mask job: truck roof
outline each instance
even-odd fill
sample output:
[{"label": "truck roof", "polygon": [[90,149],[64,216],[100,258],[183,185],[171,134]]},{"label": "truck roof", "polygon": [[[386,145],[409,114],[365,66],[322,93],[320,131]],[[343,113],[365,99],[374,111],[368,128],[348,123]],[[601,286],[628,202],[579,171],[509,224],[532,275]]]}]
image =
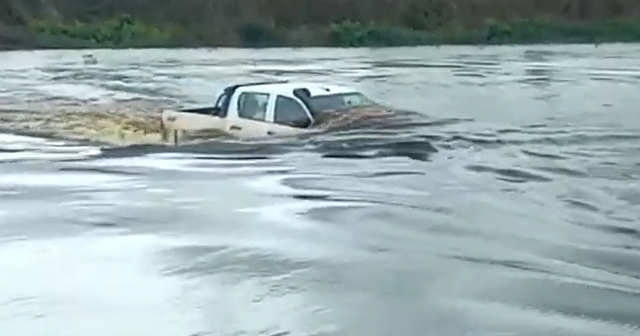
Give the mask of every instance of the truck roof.
[{"label": "truck roof", "polygon": [[346,86],[338,85],[329,85],[320,83],[304,82],[274,82],[272,83],[257,83],[253,85],[241,86],[238,88],[245,88],[249,91],[259,91],[280,94],[290,96],[295,89],[306,88],[312,97],[317,96],[322,96],[347,93],[358,92],[357,90]]}]

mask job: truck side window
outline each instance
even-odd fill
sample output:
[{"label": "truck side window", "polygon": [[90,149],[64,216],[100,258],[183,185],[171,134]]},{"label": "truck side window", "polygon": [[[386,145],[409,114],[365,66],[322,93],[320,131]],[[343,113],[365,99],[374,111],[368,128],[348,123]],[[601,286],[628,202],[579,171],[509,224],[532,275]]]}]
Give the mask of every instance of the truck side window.
[{"label": "truck side window", "polygon": [[305,128],[310,126],[312,122],[303,106],[295,100],[284,96],[278,96],[276,97],[274,123],[299,128]]},{"label": "truck side window", "polygon": [[229,94],[227,92],[223,92],[218,98],[215,104],[215,110],[214,115],[216,115],[223,118],[226,117],[227,113],[227,109],[225,107],[229,98]]},{"label": "truck side window", "polygon": [[237,108],[239,117],[246,119],[261,121],[266,121],[266,113],[268,105],[269,99],[269,94],[262,93],[248,92],[243,92],[238,98],[238,104]]}]

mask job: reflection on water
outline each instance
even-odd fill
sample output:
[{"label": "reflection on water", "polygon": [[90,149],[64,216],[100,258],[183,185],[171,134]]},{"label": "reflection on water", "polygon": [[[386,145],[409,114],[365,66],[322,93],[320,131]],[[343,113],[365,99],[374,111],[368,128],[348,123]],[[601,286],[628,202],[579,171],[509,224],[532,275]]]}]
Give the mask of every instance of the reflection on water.
[{"label": "reflection on water", "polygon": [[[0,110],[21,110],[112,104],[118,111],[137,103],[153,106],[210,104],[218,90],[230,82],[271,79],[312,79],[353,85],[384,104],[420,113],[398,122],[287,139],[248,141],[226,139],[171,148],[149,144],[110,148],[46,136],[0,133],[0,301],[0,326],[10,335],[35,335],[394,335],[640,335],[640,118],[634,113],[639,104],[640,66],[636,60],[640,47],[633,45],[592,46],[403,48],[389,49],[194,50],[94,51],[98,64],[84,65],[80,51],[17,52],[0,54]],[[9,117],[34,117],[21,112]]]}]

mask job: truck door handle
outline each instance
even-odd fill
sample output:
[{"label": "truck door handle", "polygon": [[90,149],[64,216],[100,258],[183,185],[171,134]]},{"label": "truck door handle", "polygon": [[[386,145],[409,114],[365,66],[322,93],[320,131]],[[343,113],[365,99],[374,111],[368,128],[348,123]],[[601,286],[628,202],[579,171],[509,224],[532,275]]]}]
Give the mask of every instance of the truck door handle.
[{"label": "truck door handle", "polygon": [[231,131],[236,130],[241,130],[242,128],[238,126],[234,125],[231,125],[230,128]]},{"label": "truck door handle", "polygon": [[276,133],[272,131],[267,131],[267,135],[273,135]]}]

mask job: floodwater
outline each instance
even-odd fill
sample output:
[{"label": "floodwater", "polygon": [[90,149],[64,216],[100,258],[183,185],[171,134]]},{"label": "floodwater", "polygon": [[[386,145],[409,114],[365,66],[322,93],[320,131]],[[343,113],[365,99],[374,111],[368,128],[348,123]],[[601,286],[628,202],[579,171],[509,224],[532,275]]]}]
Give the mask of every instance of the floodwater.
[{"label": "floodwater", "polygon": [[469,336],[640,335],[640,45],[588,46],[455,47],[374,49],[172,50],[93,51],[99,64],[83,65],[81,51],[0,52],[0,109],[139,101],[160,105],[207,105],[226,83],[253,80],[294,79],[336,82],[353,85],[384,104],[421,113],[414,122],[404,126],[334,132],[298,140],[226,141],[176,148],[147,145],[112,148],[91,143],[0,132],[0,334],[15,336],[190,336],[221,335]]}]

